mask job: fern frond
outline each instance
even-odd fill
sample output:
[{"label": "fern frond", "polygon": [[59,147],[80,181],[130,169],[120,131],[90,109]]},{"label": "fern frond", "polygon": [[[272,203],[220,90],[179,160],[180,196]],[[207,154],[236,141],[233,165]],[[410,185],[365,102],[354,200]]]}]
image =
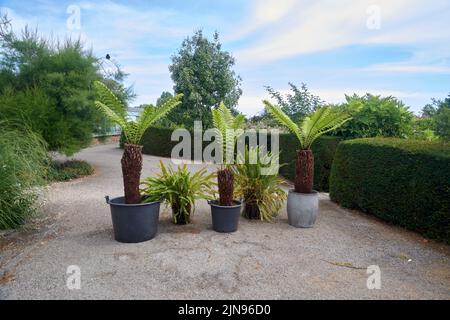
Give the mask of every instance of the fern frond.
[{"label": "fern frond", "polygon": [[97,97],[97,100],[106,105],[113,111],[118,115],[123,118],[127,118],[127,112],[126,108],[123,104],[105,84],[99,81],[94,81],[94,86]]},{"label": "fern frond", "polygon": [[303,139],[300,128],[282,111],[280,107],[273,105],[272,105],[269,101],[265,100],[263,102],[265,105],[267,111],[282,125],[288,128],[291,132],[295,134],[300,142],[300,144],[303,144]]},{"label": "fern frond", "polygon": [[162,118],[166,115],[177,106],[181,103],[181,99],[184,94],[179,94],[167,101],[162,105],[160,107],[156,107],[152,105],[147,105],[138,118],[137,123],[137,128],[136,143],[138,144],[146,130],[153,124]]},{"label": "fern frond", "polygon": [[241,115],[234,117],[229,109],[225,105],[222,101],[218,108],[212,110],[213,124],[219,134],[218,142],[222,148],[222,155],[225,159],[227,152],[234,152],[234,147],[237,139],[236,130],[243,128],[245,120],[245,116]]},{"label": "fern frond", "polygon": [[305,118],[302,123],[301,130],[305,140],[304,143],[303,148],[310,148],[316,139],[325,134],[338,128],[351,119],[349,115],[345,113],[335,111],[330,107],[322,107],[315,112],[309,117]]}]

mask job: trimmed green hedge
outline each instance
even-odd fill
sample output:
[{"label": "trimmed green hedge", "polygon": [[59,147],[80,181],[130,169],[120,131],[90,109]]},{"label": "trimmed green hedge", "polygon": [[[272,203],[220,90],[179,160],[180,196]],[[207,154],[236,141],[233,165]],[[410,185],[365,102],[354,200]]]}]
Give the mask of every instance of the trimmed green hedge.
[{"label": "trimmed green hedge", "polygon": [[332,167],[330,178],[330,198],[345,207],[359,209],[383,219],[409,229],[421,232],[425,236],[450,243],[450,144],[412,140],[407,140],[387,138],[349,140],[339,144]]},{"label": "trimmed green hedge", "polygon": [[[334,154],[341,138],[335,137],[322,137],[317,140],[313,146],[315,158],[315,189],[321,191],[328,191],[328,181]],[[166,128],[149,128],[144,135],[141,142],[143,145],[143,153],[156,156],[165,157],[171,157],[172,148],[180,142],[171,142],[171,135],[174,129]],[[285,165],[280,170],[281,175],[290,180],[294,180],[295,170],[296,151],[299,145],[297,138],[292,134],[280,134],[280,163]],[[207,146],[211,142],[203,142],[203,147]],[[270,136],[267,141],[270,143]],[[193,155],[193,149],[191,154]]]}]

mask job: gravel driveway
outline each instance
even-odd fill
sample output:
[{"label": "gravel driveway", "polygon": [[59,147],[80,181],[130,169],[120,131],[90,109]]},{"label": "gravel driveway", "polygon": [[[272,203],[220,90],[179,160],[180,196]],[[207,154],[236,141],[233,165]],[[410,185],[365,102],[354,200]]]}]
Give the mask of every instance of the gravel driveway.
[{"label": "gravel driveway", "polygon": [[[158,236],[152,241],[140,244],[121,244],[113,241],[109,209],[104,200],[104,195],[117,196],[123,194],[120,165],[121,151],[114,145],[103,145],[84,150],[75,157],[89,161],[96,169],[96,175],[71,182],[54,184],[50,189],[46,206],[46,220],[34,230],[6,235],[0,238],[0,299],[439,299],[450,299],[450,251],[448,246],[428,241],[418,235],[384,223],[364,214],[343,209],[330,202],[326,194],[321,194],[320,213],[316,226],[311,229],[296,229],[288,225],[285,209],[275,224],[241,220],[239,231],[234,234],[225,235],[212,232],[209,205],[199,202],[192,226],[172,226],[169,209],[162,210]],[[72,265],[79,266],[81,271],[81,290],[69,290],[66,285],[67,268]],[[367,266],[378,265],[381,271],[381,290],[368,290],[367,285]],[[159,158],[145,155],[143,177],[157,172]]]}]

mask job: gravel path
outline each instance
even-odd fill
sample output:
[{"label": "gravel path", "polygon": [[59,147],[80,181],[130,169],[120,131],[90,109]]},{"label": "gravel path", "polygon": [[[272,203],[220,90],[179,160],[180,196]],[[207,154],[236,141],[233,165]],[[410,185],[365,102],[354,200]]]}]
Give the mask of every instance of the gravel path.
[{"label": "gravel path", "polygon": [[[275,224],[241,220],[239,232],[225,236],[212,231],[209,206],[199,202],[193,224],[188,226],[172,226],[169,209],[162,210],[158,236],[150,242],[127,245],[113,241],[109,209],[104,200],[105,195],[118,196],[122,194],[120,163],[121,151],[113,145],[103,145],[84,150],[75,157],[86,160],[97,168],[94,176],[66,183],[59,183],[51,186],[46,211],[49,218],[37,231],[7,235],[0,240],[0,299],[252,299],[450,299],[450,251],[448,246],[428,241],[418,235],[384,223],[361,213],[345,210],[332,203],[325,194],[321,194],[320,213],[315,229],[296,229],[288,225],[285,209]],[[69,290],[66,285],[66,270],[72,264],[81,268],[81,290]],[[371,265],[378,265],[381,270],[381,290],[368,290],[366,268]],[[159,158],[145,155],[143,177],[157,172]]]}]

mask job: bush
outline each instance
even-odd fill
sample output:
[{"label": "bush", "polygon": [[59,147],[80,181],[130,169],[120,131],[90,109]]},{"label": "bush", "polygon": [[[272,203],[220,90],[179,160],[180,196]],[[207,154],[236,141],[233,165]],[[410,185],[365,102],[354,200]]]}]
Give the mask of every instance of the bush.
[{"label": "bush", "polygon": [[94,173],[94,170],[90,164],[84,161],[74,160],[67,161],[52,161],[47,179],[50,181],[66,181],[90,175]]},{"label": "bush", "polygon": [[[321,191],[328,191],[328,184],[329,176],[334,155],[337,146],[342,139],[338,137],[329,137],[325,136],[318,139],[312,146],[315,158],[315,189]],[[180,142],[171,142],[171,135],[174,129],[166,128],[152,128],[147,130],[141,141],[143,145],[143,153],[156,156],[165,157],[171,157],[172,148]],[[280,174],[290,180],[294,180],[296,152],[298,148],[298,139],[292,134],[280,134],[280,164],[287,164],[280,168]],[[211,142],[203,142],[203,148],[209,144]],[[191,154],[194,155],[192,142],[192,147]],[[267,141],[270,142],[270,136]]]},{"label": "bush", "polygon": [[339,107],[352,116],[352,120],[348,121],[334,132],[334,135],[348,139],[359,138],[382,137],[390,137],[405,138],[410,136],[412,132],[414,115],[408,109],[401,101],[391,96],[384,97],[367,94],[361,97],[355,94],[351,96],[346,96],[346,102]]},{"label": "bush", "polygon": [[45,145],[42,139],[37,135],[33,133],[14,129],[6,129],[4,128],[0,130],[0,229],[9,229],[16,228],[23,224],[36,210],[36,202],[39,196],[39,189],[36,187],[44,184],[47,171],[47,155]]},{"label": "bush", "polygon": [[334,160],[330,178],[330,195],[332,200],[346,207],[358,209],[412,230],[418,231],[428,237],[450,243],[450,144],[412,140],[405,140],[390,138],[376,138],[372,139],[357,139],[344,142],[339,145]]}]

